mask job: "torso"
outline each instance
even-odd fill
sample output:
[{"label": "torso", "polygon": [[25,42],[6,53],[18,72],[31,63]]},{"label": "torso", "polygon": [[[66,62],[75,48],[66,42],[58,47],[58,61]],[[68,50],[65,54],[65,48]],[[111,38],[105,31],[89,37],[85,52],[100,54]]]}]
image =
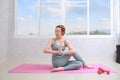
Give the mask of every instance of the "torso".
[{"label": "torso", "polygon": [[[60,44],[60,42],[55,39],[57,38],[53,38],[53,45],[51,46],[52,48],[52,50],[56,50],[56,52],[59,48]],[[62,48],[63,52],[64,51],[66,47],[66,40],[64,38]]]}]

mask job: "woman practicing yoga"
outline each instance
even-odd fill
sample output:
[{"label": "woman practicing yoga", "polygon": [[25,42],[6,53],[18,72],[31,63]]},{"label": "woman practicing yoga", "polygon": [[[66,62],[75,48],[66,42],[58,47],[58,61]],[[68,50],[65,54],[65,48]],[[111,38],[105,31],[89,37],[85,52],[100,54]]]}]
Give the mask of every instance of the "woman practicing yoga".
[{"label": "woman practicing yoga", "polygon": [[[65,33],[65,27],[63,25],[60,25],[56,26],[55,30],[55,34],[56,38],[51,38],[48,43],[45,47],[44,49],[44,53],[52,54],[52,62],[54,69],[53,67],[52,72],[60,71],[65,70],[73,70],[78,69],[82,67],[91,69],[92,68],[94,67],[90,66],[89,66],[85,64],[85,63],[78,53],[75,52],[74,49],[69,41],[63,38],[63,37]],[[69,60],[72,55],[75,60]],[[67,46],[69,50],[67,51],[65,51],[65,49]]]}]

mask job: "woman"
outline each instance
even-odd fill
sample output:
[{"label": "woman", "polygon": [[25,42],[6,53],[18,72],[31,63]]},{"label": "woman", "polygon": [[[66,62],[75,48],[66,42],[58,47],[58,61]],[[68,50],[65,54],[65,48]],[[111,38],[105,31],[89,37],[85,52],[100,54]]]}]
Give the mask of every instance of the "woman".
[{"label": "woman", "polygon": [[[54,38],[50,39],[48,43],[44,49],[44,53],[52,54],[52,62],[54,69],[53,67],[52,72],[60,71],[65,70],[73,70],[78,69],[82,67],[87,68],[93,68],[93,67],[86,65],[84,61],[82,59],[79,54],[74,51],[74,49],[69,41],[64,39],[63,37],[65,33],[65,27],[62,25],[58,25],[57,27],[56,25],[55,34],[56,38]],[[73,56],[75,60],[71,60],[71,61],[69,60],[71,56]],[[65,49],[67,46],[69,50],[67,51],[65,51]]]}]

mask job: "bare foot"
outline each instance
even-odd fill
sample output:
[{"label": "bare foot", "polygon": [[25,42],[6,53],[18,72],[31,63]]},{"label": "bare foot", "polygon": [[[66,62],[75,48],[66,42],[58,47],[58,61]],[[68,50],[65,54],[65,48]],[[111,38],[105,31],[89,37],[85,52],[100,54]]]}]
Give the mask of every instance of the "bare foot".
[{"label": "bare foot", "polygon": [[85,64],[84,63],[83,68],[93,69],[95,67]]},{"label": "bare foot", "polygon": [[56,72],[65,70],[64,69],[64,67],[60,67],[56,68],[54,68],[50,71],[52,72]]}]

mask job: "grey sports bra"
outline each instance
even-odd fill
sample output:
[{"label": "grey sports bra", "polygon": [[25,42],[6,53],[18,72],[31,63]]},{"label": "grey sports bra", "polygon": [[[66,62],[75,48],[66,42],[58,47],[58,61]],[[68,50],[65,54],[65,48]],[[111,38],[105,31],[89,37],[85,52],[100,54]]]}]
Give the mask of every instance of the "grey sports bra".
[{"label": "grey sports bra", "polygon": [[[56,41],[56,38],[53,38],[54,42],[52,46],[51,45],[52,50],[56,50],[56,52],[59,48],[59,46]],[[64,51],[66,47],[66,42],[66,40],[64,40],[64,44],[65,44],[63,47],[62,45],[62,51]]]}]

